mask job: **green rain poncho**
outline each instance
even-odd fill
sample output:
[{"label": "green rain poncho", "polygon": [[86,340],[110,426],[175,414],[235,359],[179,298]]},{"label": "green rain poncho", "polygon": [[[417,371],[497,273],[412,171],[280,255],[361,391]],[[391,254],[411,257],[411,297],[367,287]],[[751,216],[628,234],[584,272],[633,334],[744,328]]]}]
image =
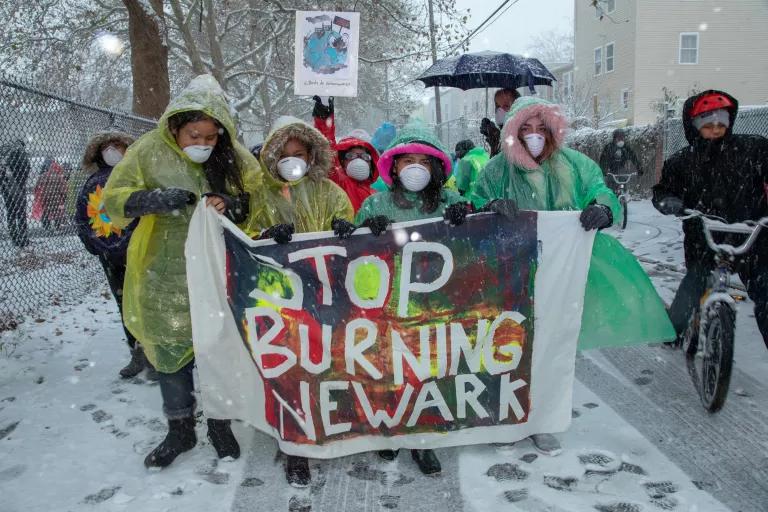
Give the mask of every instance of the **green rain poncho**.
[{"label": "green rain poncho", "polygon": [[[403,208],[395,204],[393,192],[388,190],[374,194],[366,199],[357,213],[355,221],[359,224],[368,218],[379,215],[385,216],[395,222],[411,221],[442,216],[444,208],[450,204],[466,202],[464,198],[456,192],[444,187],[441,192],[440,204],[434,212],[426,213],[421,210],[423,204],[420,193],[410,192],[405,192],[404,196],[414,205],[408,208]],[[437,157],[442,161],[447,175],[450,174],[451,166],[450,159],[442,144],[432,130],[417,119],[402,128],[390,145],[381,155],[378,162],[379,173],[384,183],[391,184],[391,172],[396,155],[409,153],[422,153]]]},{"label": "green rain poncho", "polygon": [[[262,229],[278,224],[293,223],[297,233],[332,230],[331,224],[334,217],[353,221],[354,211],[346,193],[339,187],[327,178],[332,164],[332,155],[329,142],[318,130],[298,119],[284,116],[277,122],[276,126],[267,138],[261,152],[261,164],[263,171],[264,184],[259,193],[251,197],[250,214],[245,231],[251,236],[257,236]],[[307,174],[297,181],[289,182],[282,179],[278,174],[277,165],[285,145],[291,137],[297,139],[305,144],[310,150],[310,161]]]},{"label": "green rain poncho", "polygon": [[489,160],[489,154],[481,147],[474,147],[466,153],[466,155],[459,160],[454,175],[456,178],[456,185],[459,190],[469,194],[480,173]]},{"label": "green rain poncho", "polygon": [[[193,350],[184,247],[194,206],[173,213],[142,216],[129,244],[123,295],[124,320],[128,328],[141,344],[149,361],[162,373],[174,373],[194,358]],[[218,121],[226,129],[235,148],[246,191],[252,195],[260,188],[261,176],[257,161],[236,139],[236,130],[225,97],[217,82],[209,75],[200,75],[170,103],[155,129],[144,135],[128,149],[123,159],[113,170],[104,191],[105,207],[114,224],[124,228],[133,220],[124,216],[124,205],[131,194],[138,191],[176,187],[191,191],[199,198],[210,189],[201,164],[193,163],[177,144],[168,127],[168,119],[175,114],[188,111],[201,111]]]},{"label": "green rain poncho", "polygon": [[[605,184],[600,167],[585,155],[562,146],[567,123],[559,108],[543,100],[526,97],[516,101],[509,113],[502,132],[502,152],[489,161],[475,184],[471,197],[475,207],[480,208],[493,199],[513,199],[521,209],[538,210],[582,210],[593,202],[609,206],[615,220],[620,218],[621,208],[616,197]],[[635,258],[616,239],[599,232],[595,239],[587,283],[579,344],[580,349],[672,340],[675,334],[662,302],[649,279]],[[540,117],[552,134],[557,148],[554,153],[538,165],[518,138],[520,126],[535,114]]]}]

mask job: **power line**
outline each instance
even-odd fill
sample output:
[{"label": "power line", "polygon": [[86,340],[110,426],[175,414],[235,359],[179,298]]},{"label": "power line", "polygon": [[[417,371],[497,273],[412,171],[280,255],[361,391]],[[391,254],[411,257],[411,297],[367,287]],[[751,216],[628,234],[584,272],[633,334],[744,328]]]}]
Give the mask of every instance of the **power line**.
[{"label": "power line", "polygon": [[[451,49],[451,52],[459,48],[497,21],[507,10],[520,1],[521,0],[505,0],[477,27],[464,39]],[[498,12],[499,14],[497,17],[488,23]],[[507,6],[503,12],[499,13],[505,6]]]}]

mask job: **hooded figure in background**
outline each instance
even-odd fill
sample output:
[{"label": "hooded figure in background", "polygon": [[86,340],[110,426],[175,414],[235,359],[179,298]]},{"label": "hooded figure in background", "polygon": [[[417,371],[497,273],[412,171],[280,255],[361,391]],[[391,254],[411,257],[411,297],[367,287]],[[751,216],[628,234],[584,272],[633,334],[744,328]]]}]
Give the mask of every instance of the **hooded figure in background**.
[{"label": "hooded figure in background", "polygon": [[480,173],[489,160],[489,154],[481,147],[476,147],[471,140],[463,140],[456,144],[455,152],[457,160],[457,167],[454,172],[455,181],[457,190],[462,196],[469,197],[470,192]]},{"label": "hooded figure in background", "polygon": [[[738,101],[727,93],[715,90],[708,90],[687,99],[683,109],[683,126],[689,145],[675,153],[665,161],[660,182],[653,187],[653,205],[664,214],[681,214],[684,209],[696,209],[705,214],[721,217],[728,223],[756,220],[768,215],[768,139],[757,135],[735,135],[733,129],[738,111]],[[684,332],[691,314],[705,290],[707,277],[715,264],[713,252],[709,248],[703,233],[700,219],[694,218],[683,221],[685,259],[687,270],[670,309],[670,317],[679,336]],[[737,259],[735,267],[755,306],[755,316],[764,341],[768,347],[768,239],[768,233],[763,232],[750,253]],[[743,241],[741,237],[728,237],[737,245]]]},{"label": "hooded figure in background", "polygon": [[313,114],[315,128],[325,136],[334,152],[333,169],[328,177],[346,192],[355,211],[359,209],[364,200],[375,192],[371,187],[378,178],[377,165],[379,154],[370,142],[370,136],[363,130],[355,130],[346,137],[337,142],[335,132],[334,101],[333,97],[329,98],[327,106],[323,104],[319,96],[315,96]]},{"label": "hooded figure in background", "polygon": [[628,174],[632,172],[630,164],[634,164],[635,172],[642,176],[643,172],[641,168],[639,160],[636,154],[629,146],[626,141],[626,134],[624,130],[618,129],[613,132],[612,138],[612,142],[605,146],[600,156],[599,163],[605,175],[607,185],[617,194],[620,188],[613,178],[607,175],[609,173],[617,175]]},{"label": "hooded figure in background", "polygon": [[33,219],[40,220],[44,229],[48,230],[61,228],[65,221],[65,205],[68,187],[64,169],[57,161],[47,157],[43,164],[42,172],[34,188],[34,198],[31,215]]},{"label": "hooded figure in background", "polygon": [[492,157],[500,153],[502,149],[501,138],[501,132],[505,120],[509,111],[516,100],[522,96],[514,89],[503,88],[496,91],[494,95],[494,103],[495,109],[493,122],[487,118],[482,118],[480,126],[480,132],[484,136],[489,148],[490,156]]},{"label": "hooded figure in background", "polygon": [[[265,183],[252,198],[249,218],[245,230],[251,237],[272,238],[278,243],[289,243],[294,232],[302,233],[331,230],[335,222],[350,222],[354,214],[352,206],[345,192],[326,177],[331,169],[333,156],[328,140],[316,129],[294,117],[284,116],[279,118],[265,141],[260,154]],[[302,488],[310,485],[311,475],[307,458],[288,455],[285,468],[286,479],[291,486]]]},{"label": "hooded figure in background", "polygon": [[[146,467],[166,467],[180,454],[196,445],[194,384],[193,375],[194,355],[186,271],[185,242],[195,203],[200,200],[243,228],[248,212],[249,197],[260,189],[261,176],[257,161],[237,140],[237,133],[224,92],[211,75],[199,75],[170,103],[156,127],[132,144],[110,175],[104,193],[104,205],[113,225],[123,229],[139,218],[128,246],[126,274],[123,293],[123,306],[128,328],[141,344],[148,359],[158,371],[164,412],[168,420],[168,435],[144,460]],[[219,457],[239,457],[240,449],[227,420],[208,418],[208,435]]]},{"label": "hooded figure in background", "polygon": [[23,139],[18,139],[0,148],[0,190],[6,210],[6,219],[12,243],[18,247],[25,247],[29,241],[27,229],[27,209],[26,186],[31,168]]},{"label": "hooded figure in background", "polygon": [[[507,116],[502,132],[503,152],[491,159],[476,182],[472,195],[475,205],[511,217],[515,217],[518,208],[548,211],[567,210],[581,210],[579,224],[574,223],[574,229],[599,230],[607,228],[620,218],[621,210],[617,197],[605,184],[600,167],[584,154],[563,146],[568,122],[558,106],[535,97],[523,97],[515,102]],[[595,237],[586,286],[579,342],[579,348],[665,341],[674,336],[662,302],[649,279],[633,255],[612,237],[599,232]],[[534,444],[543,453],[554,455],[561,453],[560,444],[553,435],[544,433],[531,436]]]},{"label": "hooded figure in background", "polygon": [[[98,257],[104,271],[113,296],[116,301],[122,318],[122,298],[125,275],[127,250],[132,232],[138,222],[134,221],[124,229],[114,226],[104,206],[103,190],[115,165],[121,161],[128,147],[134,142],[134,138],[125,133],[116,131],[106,131],[95,134],[89,141],[82,162],[82,169],[90,174],[76,198],[74,219],[78,236],[88,252]],[[127,327],[123,318],[123,325],[131,356],[131,362],[119,372],[121,377],[126,378],[134,377],[146,367],[153,368],[146,360],[143,350]]]},{"label": "hooded figure in background", "polygon": [[[380,155],[388,148],[397,135],[397,129],[394,124],[387,122],[383,122],[376,130],[372,138],[371,143],[379,154]],[[386,184],[380,176],[372,186],[372,189],[377,192],[389,190]]]}]

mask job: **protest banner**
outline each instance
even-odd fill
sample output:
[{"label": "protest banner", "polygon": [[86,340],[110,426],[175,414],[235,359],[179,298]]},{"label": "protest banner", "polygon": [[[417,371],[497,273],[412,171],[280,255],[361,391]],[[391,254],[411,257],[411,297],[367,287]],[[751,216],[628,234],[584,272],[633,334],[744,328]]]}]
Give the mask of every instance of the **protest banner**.
[{"label": "protest banner", "polygon": [[353,97],[357,95],[360,14],[355,12],[297,11],[296,17],[294,78],[294,94],[299,95],[309,95]]},{"label": "protest banner", "polygon": [[271,241],[252,241],[233,224],[200,205],[192,218],[186,248],[194,343],[204,410],[211,417],[241,419],[276,438],[284,453],[322,458],[380,449],[439,447],[492,442],[512,442],[536,433],[564,431],[570,423],[575,354],[594,231],[586,232],[578,225],[578,212],[523,212],[514,222],[495,214],[472,215],[460,226],[452,227],[437,219],[397,224],[378,238],[361,228],[349,240],[338,240],[331,232],[295,235],[291,244],[278,245]]}]

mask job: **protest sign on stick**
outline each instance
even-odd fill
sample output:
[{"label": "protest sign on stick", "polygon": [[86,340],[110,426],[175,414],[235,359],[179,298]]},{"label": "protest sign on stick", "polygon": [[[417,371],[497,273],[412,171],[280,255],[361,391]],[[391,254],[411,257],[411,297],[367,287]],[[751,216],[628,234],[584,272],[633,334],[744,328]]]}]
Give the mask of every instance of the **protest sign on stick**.
[{"label": "protest sign on stick", "polygon": [[294,90],[296,95],[309,95],[353,97],[357,95],[360,16],[357,12],[296,11]]}]

